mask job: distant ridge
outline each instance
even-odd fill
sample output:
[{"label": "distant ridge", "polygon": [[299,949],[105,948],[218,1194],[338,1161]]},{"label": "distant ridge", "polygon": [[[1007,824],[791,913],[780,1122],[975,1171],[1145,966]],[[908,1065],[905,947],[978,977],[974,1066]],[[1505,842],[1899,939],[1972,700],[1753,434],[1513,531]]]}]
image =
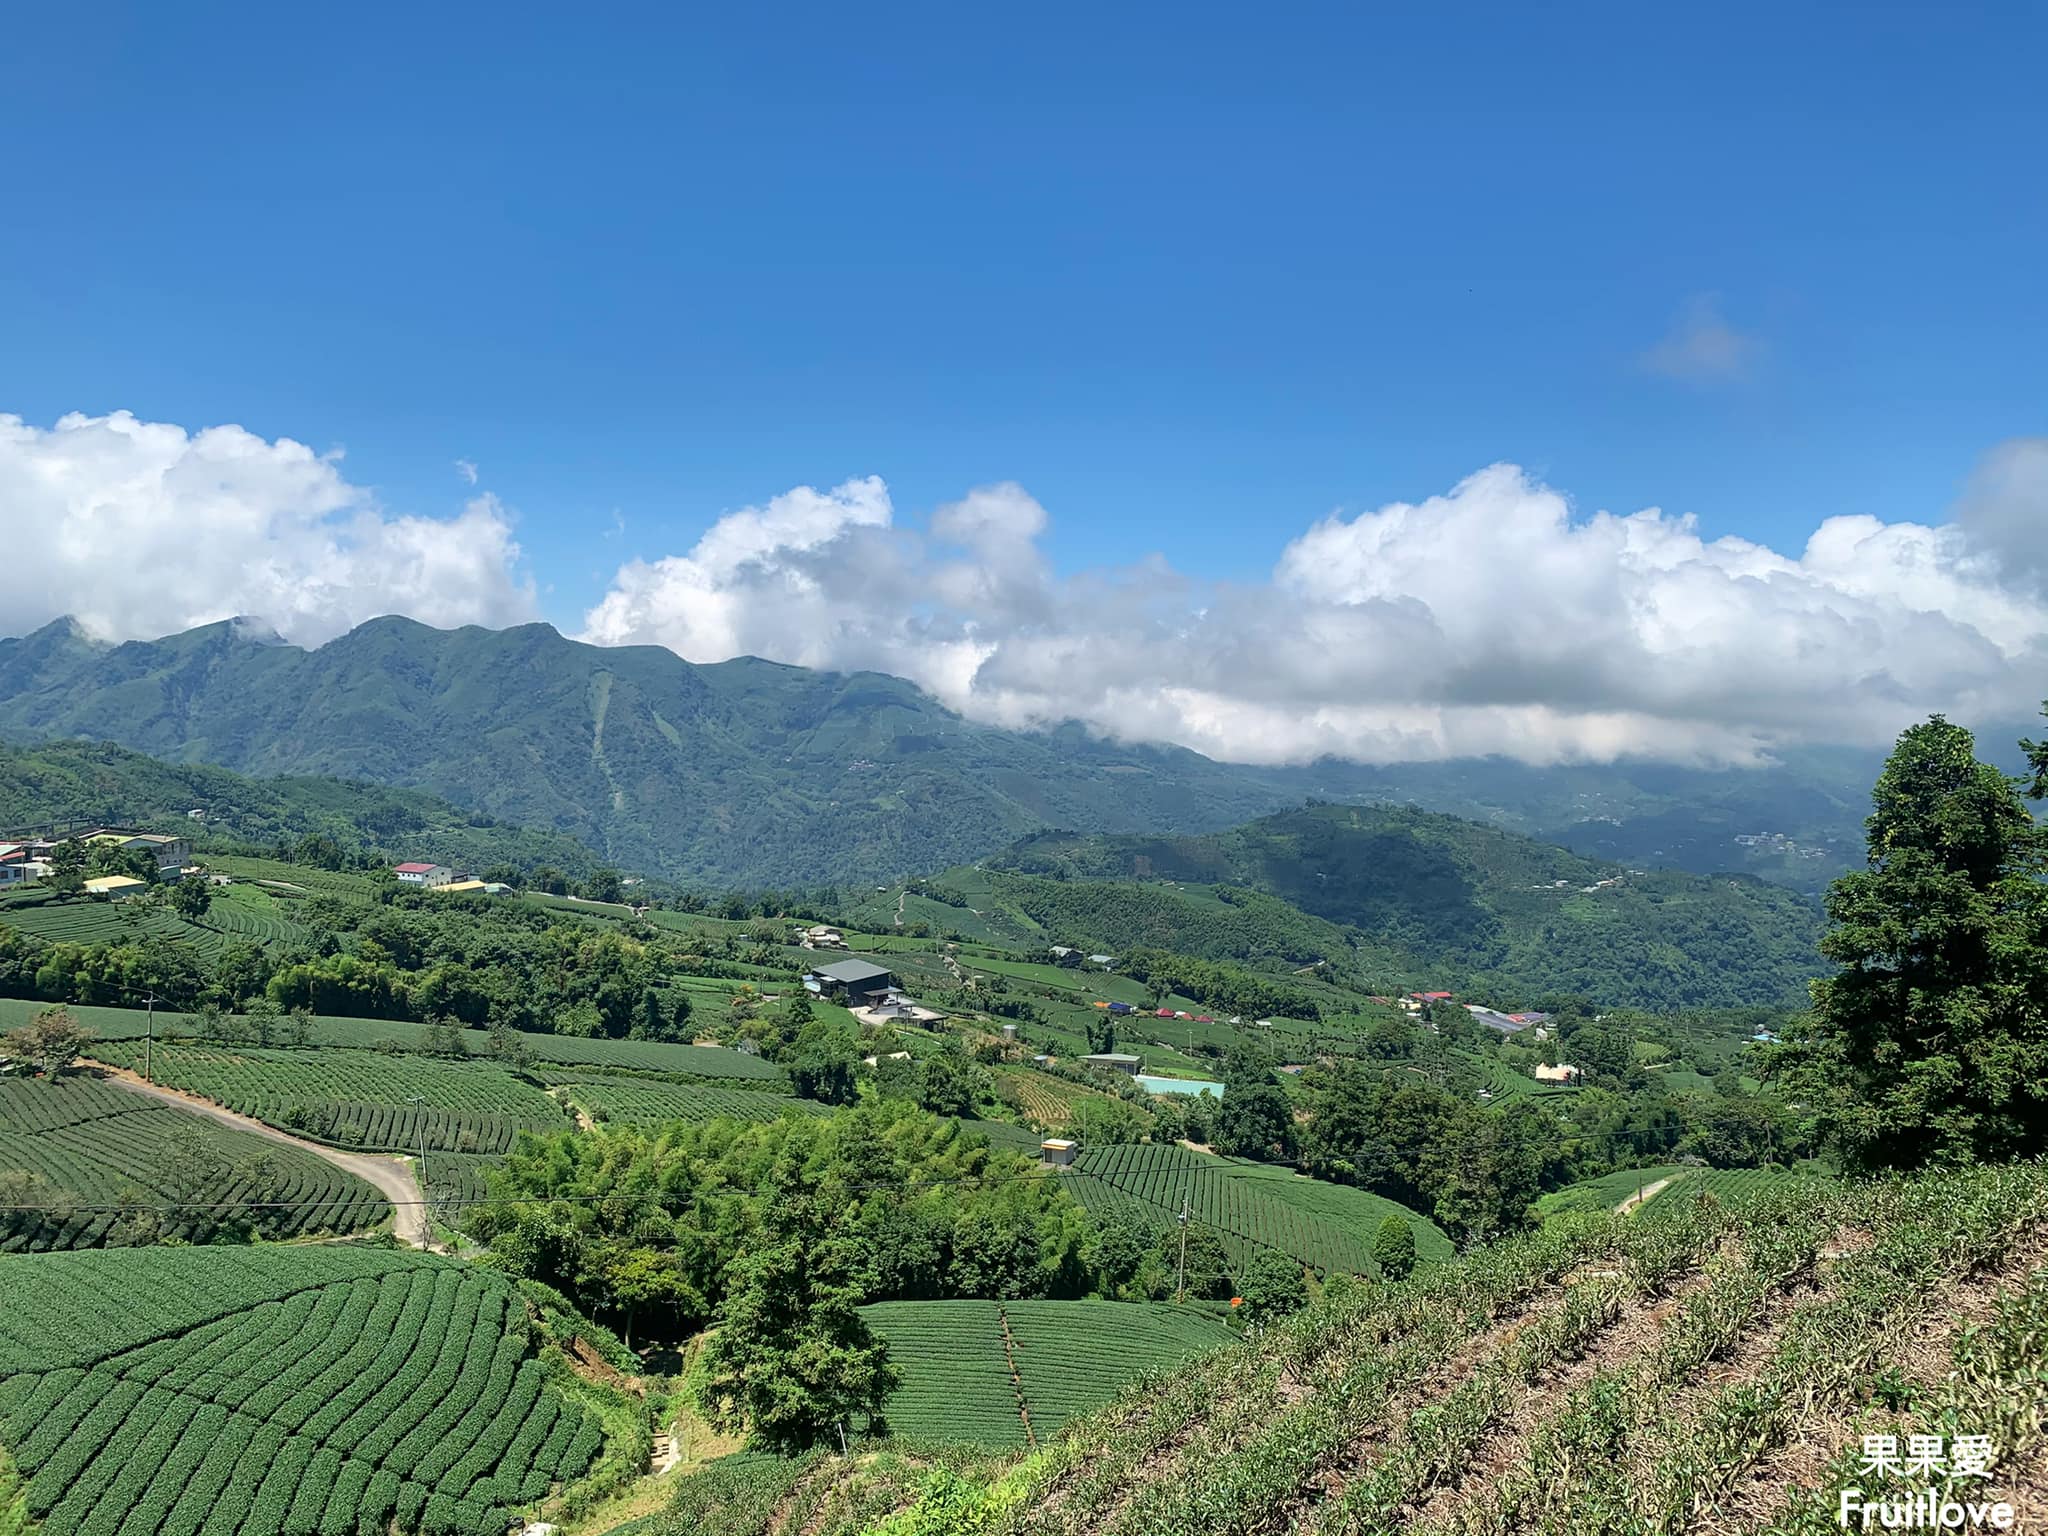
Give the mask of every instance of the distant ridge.
[{"label": "distant ridge", "polygon": [[[1210,832],[1317,797],[1356,802],[1394,800],[1473,817],[1612,858],[1764,873],[1811,887],[1839,870],[1858,840],[1871,774],[1858,755],[1832,754],[1779,770],[1706,772],[1649,764],[1536,769],[1501,758],[1379,768],[1331,762],[1287,769],[1220,763],[1183,748],[1118,744],[1072,724],[1041,732],[1005,730],[967,720],[907,681],[877,673],[826,673],[749,658],[698,666],[659,646],[597,647],[570,640],[546,624],[446,630],[384,616],[311,651],[281,641],[262,620],[230,619],[152,641],[98,642],[69,618],[0,644],[0,737],[104,739],[170,761],[212,763],[251,775],[314,774],[421,789],[499,821],[566,832],[616,864],[713,886],[876,882],[960,864],[1048,827],[1112,833]],[[1792,833],[1793,850],[1736,844],[1740,834]]]}]

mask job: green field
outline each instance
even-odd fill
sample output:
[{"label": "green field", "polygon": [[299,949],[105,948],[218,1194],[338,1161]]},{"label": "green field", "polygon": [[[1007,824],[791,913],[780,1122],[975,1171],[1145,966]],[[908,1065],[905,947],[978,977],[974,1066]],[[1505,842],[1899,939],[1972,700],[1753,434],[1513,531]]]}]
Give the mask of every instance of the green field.
[{"label": "green field", "polygon": [[[183,1138],[196,1137],[235,1172],[228,1183],[207,1191],[206,1199],[231,1207],[255,1199],[275,1208],[251,1212],[258,1234],[275,1239],[319,1232],[353,1232],[376,1225],[391,1213],[374,1188],[309,1152],[235,1130],[90,1077],[0,1080],[0,1167],[37,1175],[72,1207],[45,1215],[0,1212],[0,1252],[94,1247],[120,1238],[118,1211],[85,1209],[162,1198],[165,1161]],[[172,1236],[189,1237],[195,1229],[189,1215],[171,1214]],[[269,1166],[260,1188],[249,1164],[259,1157]]]},{"label": "green field", "polygon": [[1415,1232],[1418,1255],[1425,1260],[1450,1258],[1453,1245],[1433,1223],[1400,1205],[1364,1191],[1302,1177],[1285,1168],[1206,1155],[1175,1146],[1140,1144],[1086,1148],[1066,1178],[1075,1197],[1092,1212],[1120,1209],[1156,1228],[1177,1220],[1184,1204],[1194,1219],[1218,1231],[1234,1268],[1241,1268],[1259,1247],[1275,1248],[1322,1272],[1376,1275],[1369,1248],[1379,1225],[1388,1213],[1402,1216]]},{"label": "green field", "polygon": [[[1235,1337],[1215,1312],[1194,1306],[1096,1301],[962,1301],[884,1302],[860,1309],[873,1331],[886,1342],[902,1383],[884,1408],[891,1433],[915,1439],[1017,1449],[1055,1433],[1069,1417],[1102,1405],[1138,1375],[1220,1349]],[[1029,1438],[1019,1406],[1020,1383],[1024,1411],[1029,1414]]]},{"label": "green field", "polygon": [[587,1468],[604,1439],[596,1420],[558,1394],[531,1348],[522,1305],[510,1283],[490,1272],[407,1251],[271,1245],[257,1248],[161,1248],[0,1258],[0,1442],[26,1479],[28,1511],[46,1536],[311,1532],[430,1531],[500,1535],[511,1511]]},{"label": "green field", "polygon": [[85,944],[113,944],[141,942],[150,939],[175,943],[207,961],[218,957],[227,935],[189,922],[171,910],[135,900],[110,901],[86,897],[30,904],[13,902],[0,906],[0,923],[45,941]]},{"label": "green field", "polygon": [[1556,1190],[1540,1198],[1535,1209],[1544,1220],[1568,1212],[1610,1210],[1648,1186],[1667,1179],[1672,1181],[1644,1207],[1645,1212],[1671,1210],[1687,1197],[1710,1193],[1726,1204],[1768,1191],[1824,1186],[1832,1176],[1817,1164],[1802,1164],[1795,1168],[1716,1169],[1684,1165],[1664,1165],[1636,1170],[1622,1170]]},{"label": "green field", "polygon": [[1612,1210],[1623,1201],[1663,1179],[1682,1177],[1699,1170],[1677,1165],[1662,1165],[1638,1170],[1622,1170],[1573,1184],[1544,1195],[1536,1203],[1537,1214],[1544,1219],[1569,1212]]},{"label": "green field", "polygon": [[754,1121],[772,1120],[783,1114],[816,1115],[830,1113],[828,1106],[792,1096],[695,1084],[678,1084],[611,1079],[572,1081],[561,1085],[570,1101],[600,1123],[612,1122],[634,1125],[653,1125],[680,1121],[694,1124],[721,1118]]},{"label": "green field", "polygon": [[[720,1047],[649,1041],[599,1039],[547,1034],[518,1033],[514,1036],[532,1061],[778,1084],[786,1079],[781,1069],[756,1057]],[[407,1021],[319,1015],[312,1018],[309,1041],[312,1045],[358,1048],[387,1044],[413,1051],[423,1050],[429,1041],[428,1026]],[[99,1040],[140,1041],[152,1024],[144,1009],[67,1005],[73,1017]],[[0,999],[0,1032],[22,1026],[51,1004],[24,999]],[[158,1008],[153,1017],[158,1037],[196,1032],[200,1022],[195,1016]],[[481,1030],[459,1031],[460,1042],[471,1056],[488,1053],[489,1037]]]},{"label": "green field", "polygon": [[[539,1087],[492,1063],[341,1049],[221,1048],[159,1041],[153,1050],[153,1079],[289,1131],[340,1146],[402,1153],[416,1151],[488,1152],[509,1150],[520,1130],[548,1131],[566,1128],[566,1115]],[[94,1059],[140,1072],[145,1054],[138,1042],[100,1042],[91,1047]]]}]

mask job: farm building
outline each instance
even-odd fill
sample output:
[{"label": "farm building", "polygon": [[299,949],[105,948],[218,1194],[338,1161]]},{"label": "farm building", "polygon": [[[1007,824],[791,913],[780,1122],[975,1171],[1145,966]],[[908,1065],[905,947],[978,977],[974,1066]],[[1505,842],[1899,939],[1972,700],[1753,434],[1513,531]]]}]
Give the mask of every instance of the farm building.
[{"label": "farm building", "polygon": [[407,862],[395,866],[393,873],[399,882],[422,888],[438,888],[448,884],[454,879],[454,872],[445,866],[421,862]]},{"label": "farm building", "polygon": [[1114,967],[1115,958],[1107,954],[1091,954],[1088,958],[1089,963],[1106,968]]},{"label": "farm building", "polygon": [[1141,1058],[1131,1054],[1105,1052],[1087,1055],[1082,1058],[1083,1064],[1105,1070],[1119,1071],[1134,1076],[1138,1075],[1142,1064]]},{"label": "farm building", "polygon": [[804,977],[805,989],[851,1005],[881,1003],[895,985],[895,977],[888,968],[858,959],[848,959],[818,967]]},{"label": "farm building", "polygon": [[1069,1166],[1073,1164],[1078,1149],[1076,1143],[1070,1139],[1046,1139],[1041,1144],[1042,1162],[1056,1166]]},{"label": "farm building", "polygon": [[1543,1082],[1571,1083],[1579,1081],[1581,1075],[1581,1068],[1563,1063],[1552,1065],[1538,1063],[1533,1070],[1535,1080]]},{"label": "farm building", "polygon": [[161,877],[168,879],[178,878],[172,871],[180,871],[191,856],[191,843],[184,837],[165,834],[141,833],[112,828],[103,828],[87,834],[80,840],[87,843],[115,846],[123,850],[139,850],[148,852],[156,861]]},{"label": "farm building", "polygon": [[84,888],[88,893],[107,896],[118,899],[133,895],[146,888],[146,882],[136,877],[118,875],[95,878],[84,882]]},{"label": "farm building", "polygon": [[452,881],[431,888],[445,894],[483,894],[487,889],[483,881],[473,879]]}]

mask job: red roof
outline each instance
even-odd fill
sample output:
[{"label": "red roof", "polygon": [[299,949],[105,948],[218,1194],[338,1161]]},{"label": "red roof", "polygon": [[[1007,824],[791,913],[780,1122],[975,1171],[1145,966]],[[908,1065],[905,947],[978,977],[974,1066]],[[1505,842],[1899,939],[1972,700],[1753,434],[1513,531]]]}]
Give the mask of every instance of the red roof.
[{"label": "red roof", "polygon": [[431,871],[438,866],[430,863],[408,862],[395,866],[395,873],[423,873]]},{"label": "red roof", "polygon": [[1174,1016],[1173,1010],[1163,1008],[1156,1010],[1155,1016],[1161,1018],[1170,1018]]},{"label": "red roof", "polygon": [[1445,1000],[1451,998],[1453,994],[1447,991],[1433,991],[1429,992],[1414,992],[1409,995],[1413,998],[1426,1001],[1439,1000]]}]

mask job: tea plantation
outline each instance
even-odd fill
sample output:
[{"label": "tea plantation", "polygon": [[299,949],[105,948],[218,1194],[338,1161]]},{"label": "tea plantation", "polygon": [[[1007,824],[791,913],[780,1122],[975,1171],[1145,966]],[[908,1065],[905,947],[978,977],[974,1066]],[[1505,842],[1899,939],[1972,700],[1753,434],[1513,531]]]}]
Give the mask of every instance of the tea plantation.
[{"label": "tea plantation", "polygon": [[[195,1192],[171,1190],[164,1180],[177,1152],[193,1138],[229,1173],[224,1181],[207,1187],[204,1198],[230,1208],[251,1200],[262,1204],[249,1212],[256,1234],[276,1238],[323,1232],[354,1232],[376,1225],[391,1213],[381,1196],[362,1180],[301,1149],[243,1133],[91,1078],[68,1076],[57,1079],[0,1079],[0,1168],[31,1174],[44,1182],[36,1200],[59,1206],[47,1214],[0,1211],[0,1252],[91,1247],[123,1238],[118,1213],[96,1208],[170,1197],[190,1199]],[[195,1213],[172,1210],[167,1237],[190,1239],[195,1233]],[[259,1181],[254,1166],[259,1158],[265,1170]]]},{"label": "tea plantation", "polygon": [[[391,1152],[431,1151],[484,1152],[509,1150],[520,1130],[559,1130],[566,1122],[560,1107],[538,1086],[495,1064],[347,1050],[220,1047],[158,1042],[150,1054],[153,1081],[207,1098],[237,1112],[293,1132],[339,1146]],[[145,1062],[141,1043],[100,1041],[91,1047],[95,1060],[140,1072]]]},{"label": "tea plantation", "polygon": [[557,1392],[530,1346],[525,1313],[510,1284],[489,1272],[410,1252],[329,1247],[139,1249],[0,1259],[0,1442],[24,1479],[27,1509],[48,1536],[102,1531],[119,1536],[384,1531],[503,1533],[511,1511],[588,1466],[604,1438],[596,1420]]},{"label": "tea plantation", "polygon": [[1054,1433],[1069,1417],[1104,1404],[1135,1377],[1232,1344],[1234,1336],[1216,1311],[1202,1307],[1089,1300],[999,1302],[960,1300],[878,1303],[860,1310],[875,1334],[887,1342],[901,1382],[884,1409],[890,1433],[907,1439],[1018,1448]]},{"label": "tea plantation", "polygon": [[1403,1216],[1415,1231],[1418,1256],[1426,1260],[1450,1257],[1452,1244],[1432,1222],[1396,1203],[1354,1188],[1314,1181],[1273,1165],[1216,1157],[1173,1146],[1130,1144],[1086,1149],[1065,1179],[1071,1192],[1091,1213],[1117,1209],[1154,1228],[1177,1220],[1185,1204],[1193,1219],[1217,1231],[1234,1265],[1243,1265],[1260,1247],[1277,1249],[1320,1271],[1360,1275],[1377,1273],[1369,1252],[1376,1228],[1388,1213]]}]

